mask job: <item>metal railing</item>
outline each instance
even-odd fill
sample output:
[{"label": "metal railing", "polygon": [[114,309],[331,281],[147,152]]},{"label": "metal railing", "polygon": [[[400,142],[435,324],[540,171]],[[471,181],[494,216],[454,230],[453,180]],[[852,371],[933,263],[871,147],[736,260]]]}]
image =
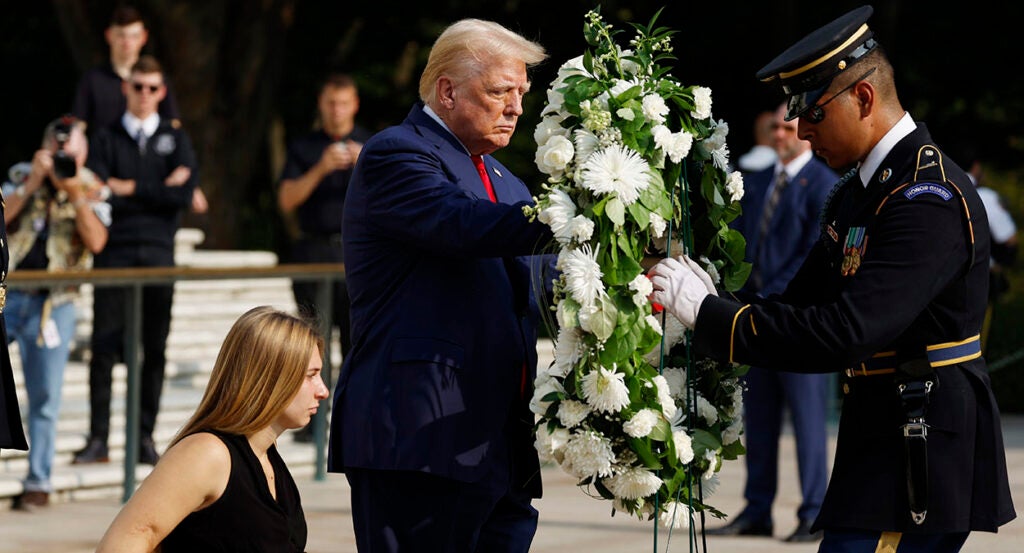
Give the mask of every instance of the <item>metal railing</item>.
[{"label": "metal railing", "polygon": [[[331,341],[333,280],[344,280],[344,265],[339,263],[299,264],[268,267],[240,267],[202,268],[184,267],[95,269],[84,271],[54,273],[43,270],[17,270],[9,274],[6,282],[13,289],[56,288],[89,284],[96,286],[122,286],[130,289],[127,304],[124,359],[127,371],[126,412],[124,475],[122,502],[127,502],[136,487],[135,472],[139,450],[140,376],[139,350],[141,339],[141,302],[143,286],[172,284],[179,281],[204,280],[287,278],[302,281],[316,281],[321,330],[325,344],[322,375],[329,390],[333,391],[331,381]],[[312,421],[314,441],[316,449],[315,476],[317,480],[326,480],[326,415],[330,405],[330,397],[323,400]]]}]

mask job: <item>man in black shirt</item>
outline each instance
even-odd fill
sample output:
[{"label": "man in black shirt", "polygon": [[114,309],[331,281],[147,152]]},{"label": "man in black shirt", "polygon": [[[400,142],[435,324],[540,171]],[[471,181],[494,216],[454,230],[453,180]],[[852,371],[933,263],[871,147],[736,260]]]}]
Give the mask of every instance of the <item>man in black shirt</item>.
[{"label": "man in black shirt", "polygon": [[[95,257],[95,267],[169,267],[174,265],[174,239],[183,211],[189,207],[197,181],[197,162],[188,135],[157,114],[157,105],[167,93],[162,68],[154,58],[142,55],[122,87],[127,99],[127,110],[116,124],[97,131],[87,164],[111,188],[112,221],[107,247]],[[90,436],[86,447],[75,455],[74,463],[108,462],[107,440],[109,429],[112,366],[123,353],[127,288],[99,287],[94,292],[94,311],[90,369]],[[166,339],[169,334],[173,286],[146,286],[143,291],[142,310],[145,315],[142,325],[141,409],[139,462],[153,464],[158,458],[152,438],[163,382]]]},{"label": "man in black shirt", "polygon": [[[341,216],[350,177],[363,143],[371,136],[368,131],[355,124],[354,118],[359,108],[358,90],[353,79],[347,74],[332,74],[325,79],[320,89],[318,99],[319,121],[318,128],[295,139],[289,145],[286,163],[281,175],[278,197],[279,208],[287,216],[295,216],[299,234],[292,242],[285,259],[291,263],[343,263],[341,235]],[[344,282],[338,282],[333,289],[332,321],[339,330],[342,353],[350,351],[349,311],[348,292]],[[316,283],[295,281],[293,285],[295,299],[301,313],[307,316],[316,315]],[[303,440],[309,437],[308,431],[298,434],[297,439]]]}]

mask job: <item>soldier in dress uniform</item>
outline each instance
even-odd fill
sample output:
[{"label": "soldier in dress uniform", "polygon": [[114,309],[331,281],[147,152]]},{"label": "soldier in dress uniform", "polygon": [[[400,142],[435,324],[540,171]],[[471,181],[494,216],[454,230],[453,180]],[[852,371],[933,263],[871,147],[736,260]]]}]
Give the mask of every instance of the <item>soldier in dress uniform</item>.
[{"label": "soldier in dress uniform", "polygon": [[[2,342],[0,349],[0,448],[27,450],[28,446],[23,429],[9,353],[7,346],[8,342],[4,318],[0,315],[0,338]],[[6,280],[8,267],[9,255],[5,225],[0,225],[0,314],[2,314],[6,301]],[[4,204],[0,198],[0,216],[3,216]]]},{"label": "soldier in dress uniform", "polygon": [[898,101],[891,65],[866,23],[873,9],[865,5],[812,32],[759,71],[758,79],[780,86],[788,98],[788,119],[799,117],[798,132],[832,168],[849,168],[824,208],[820,238],[784,293],[766,299],[718,297],[709,277],[689,258],[665,259],[652,269],[653,297],[694,331],[693,344],[698,353],[729,361],[787,370],[842,372],[844,396],[834,466],[824,503],[812,529],[825,531],[819,552],[956,552],[974,530],[993,532],[1015,517],[1009,489],[999,414],[981,353],[979,337],[986,306],[990,237],[983,204],[964,171],[934,144],[924,124],[915,122]]}]

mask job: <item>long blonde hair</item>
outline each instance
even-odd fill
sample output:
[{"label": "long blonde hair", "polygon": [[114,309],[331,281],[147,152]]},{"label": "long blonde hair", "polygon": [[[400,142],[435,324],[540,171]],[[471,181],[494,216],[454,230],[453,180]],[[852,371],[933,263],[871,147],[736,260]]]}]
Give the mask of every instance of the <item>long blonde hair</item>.
[{"label": "long blonde hair", "polygon": [[236,321],[228,333],[221,347],[208,384],[197,410],[172,441],[171,446],[185,437],[198,431],[213,430],[247,436],[271,424],[280,414],[299,390],[307,369],[311,350],[315,345],[322,356],[324,344],[322,338],[312,322],[268,306],[261,306],[249,310]]}]

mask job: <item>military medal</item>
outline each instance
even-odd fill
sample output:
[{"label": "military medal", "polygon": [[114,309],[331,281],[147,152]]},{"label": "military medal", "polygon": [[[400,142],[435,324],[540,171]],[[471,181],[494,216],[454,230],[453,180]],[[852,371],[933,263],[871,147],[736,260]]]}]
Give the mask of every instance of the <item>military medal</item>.
[{"label": "military medal", "polygon": [[867,238],[865,232],[865,227],[852,227],[848,230],[843,251],[844,255],[841,271],[842,276],[851,276],[856,273],[859,267],[866,248]]}]

